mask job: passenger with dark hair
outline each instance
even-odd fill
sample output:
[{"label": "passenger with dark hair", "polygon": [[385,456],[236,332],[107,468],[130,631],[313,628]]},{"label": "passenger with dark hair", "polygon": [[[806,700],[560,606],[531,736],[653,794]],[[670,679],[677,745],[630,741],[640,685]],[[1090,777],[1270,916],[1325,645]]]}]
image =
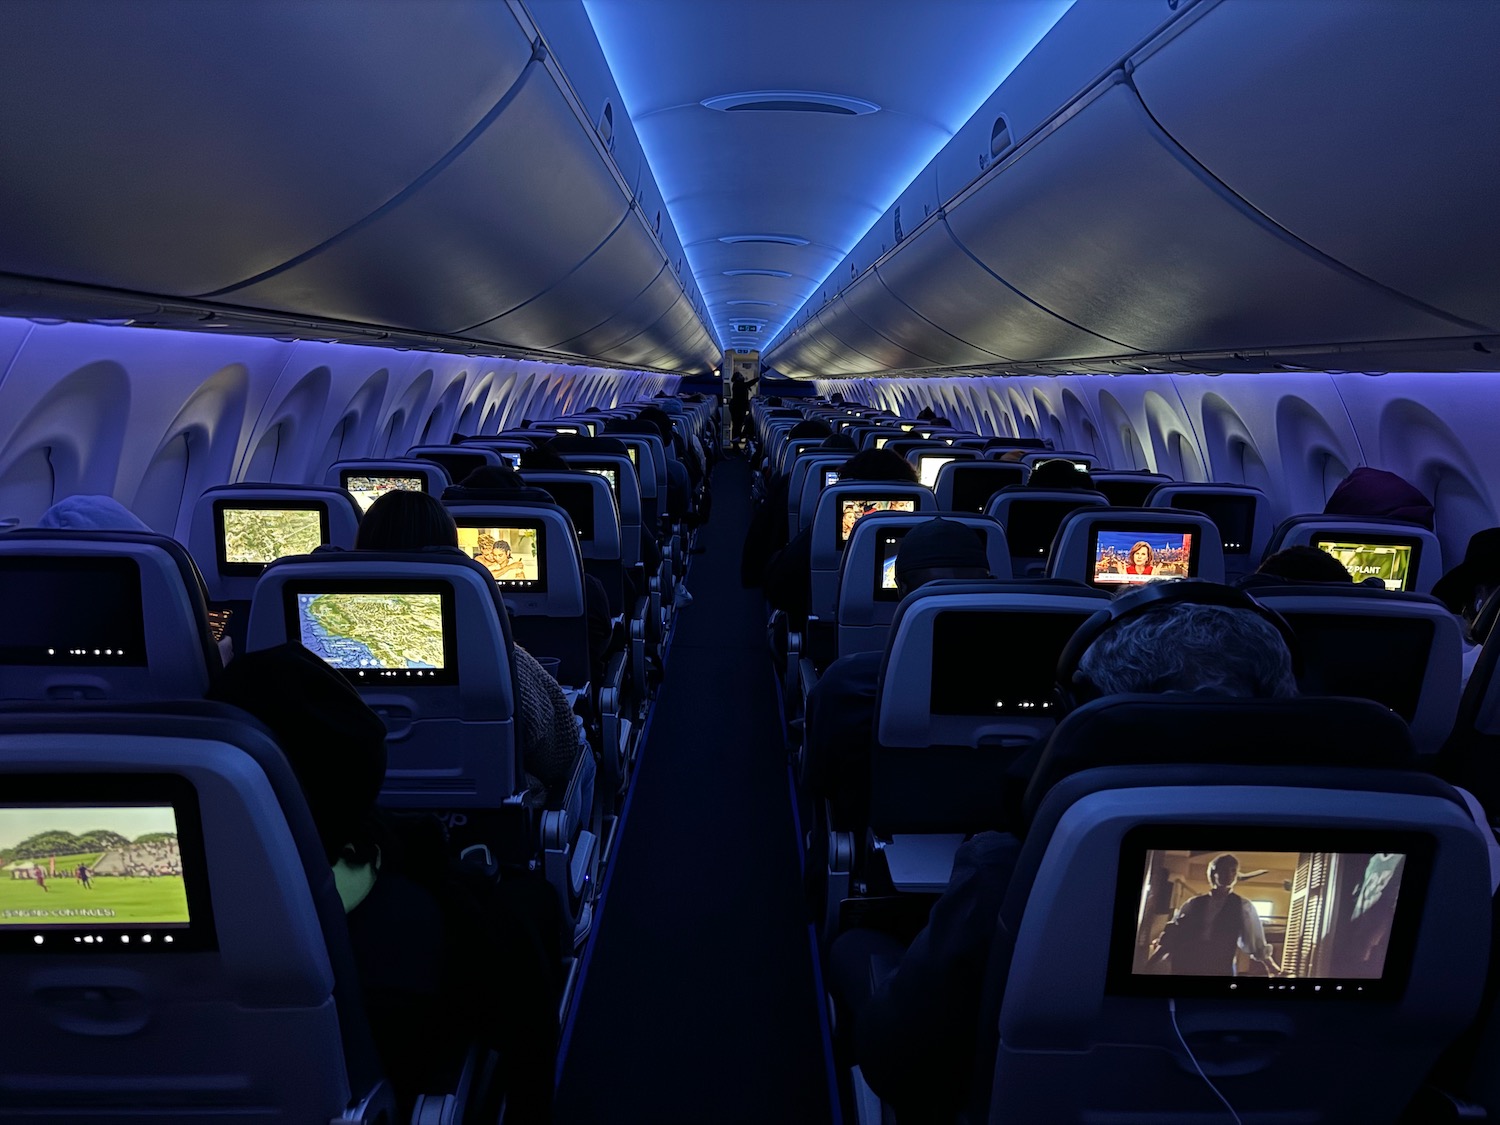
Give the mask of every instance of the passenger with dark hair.
[{"label": "passenger with dark hair", "polygon": [[543,442],[521,452],[519,460],[520,468],[538,471],[568,471],[570,467],[561,455],[552,448],[550,442]]},{"label": "passenger with dark hair", "polygon": [[[1489,528],[1478,532],[1470,537],[1461,563],[1446,573],[1433,587],[1432,595],[1440,600],[1472,630],[1484,605],[1500,588],[1500,528]],[[1482,644],[1486,637],[1471,635],[1471,640]]]},{"label": "passenger with dark hair", "polygon": [[298,778],[342,901],[363,1003],[382,1066],[406,1118],[417,1094],[453,1090],[467,1049],[476,1044],[497,1051],[510,1121],[549,1121],[558,1034],[556,1012],[561,990],[562,913],[551,885],[524,872],[497,883],[455,865],[446,853],[440,824],[430,818],[390,818],[375,808],[386,768],[385,725],[341,676],[302,647],[293,643],[242,655],[227,668],[211,697],[246,710],[270,729]]},{"label": "passenger with dark hair", "polygon": [[[459,484],[450,486],[441,494],[444,503],[507,503],[513,501],[555,503],[554,497],[544,489],[529,487],[521,475],[510,469],[497,466],[484,466],[473,471]],[[602,682],[609,655],[624,646],[623,632],[616,628],[605,586],[597,577],[584,572],[583,581],[592,673],[596,682]]]},{"label": "passenger with dark hair", "polygon": [[[542,797],[555,805],[562,799],[579,758],[584,766],[574,816],[586,821],[591,807],[596,767],[591,750],[577,732],[570,703],[556,680],[521,646],[513,645],[516,680],[521,697],[515,702],[522,735],[522,759],[529,776]],[[455,521],[438,499],[421,492],[392,490],[377,498],[365,514],[356,541],[356,549],[383,551],[416,551],[450,547],[457,556],[467,558],[459,548]]]},{"label": "passenger with dark hair", "polygon": [[1063,459],[1050,459],[1034,465],[1026,482],[1027,486],[1034,488],[1070,490],[1093,490],[1093,480],[1088,472],[1077,467],[1073,462]]},{"label": "passenger with dark hair", "polygon": [[732,427],[732,441],[738,446],[746,437],[746,423],[750,408],[750,389],[760,381],[759,375],[747,380],[742,372],[735,370],[731,376],[730,399],[730,411]]},{"label": "passenger with dark hair", "polygon": [[1432,530],[1435,511],[1432,503],[1420,490],[1397,474],[1361,465],[1344,478],[1329,496],[1324,509],[1325,514],[1381,517],[1401,520]]},{"label": "passenger with dark hair", "polygon": [[[762,581],[767,600],[774,607],[785,611],[789,618],[799,621],[807,616],[810,599],[811,567],[811,528],[804,528],[767,562]],[[903,458],[891,451],[870,449],[858,452],[840,467],[840,483],[856,481],[917,483],[917,471]]]},{"label": "passenger with dark hair", "polygon": [[[872,1089],[893,1106],[900,1121],[951,1121],[970,1097],[985,973],[1001,907],[1021,847],[1014,835],[984,831],[960,846],[946,890],[934,905],[927,924],[905,951],[893,937],[870,930],[849,930],[834,943],[828,961],[832,992],[852,1023],[855,1058]],[[1186,692],[1232,698],[1285,698],[1295,694],[1290,654],[1279,632],[1250,609],[1169,602],[1121,622],[1099,636],[1082,657],[1080,669],[1102,694]]]},{"label": "passenger with dark hair", "polygon": [[1354,578],[1331,553],[1306,545],[1296,545],[1282,550],[1266,558],[1252,575],[1247,576],[1238,583],[1242,588],[1253,588],[1260,585],[1294,583],[1328,583],[1353,584]]}]

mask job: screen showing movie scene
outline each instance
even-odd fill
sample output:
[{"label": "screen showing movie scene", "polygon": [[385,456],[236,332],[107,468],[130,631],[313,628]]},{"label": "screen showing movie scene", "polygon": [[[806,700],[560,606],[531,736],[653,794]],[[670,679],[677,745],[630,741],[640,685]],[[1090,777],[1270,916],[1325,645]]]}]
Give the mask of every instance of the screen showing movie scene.
[{"label": "screen showing movie scene", "polygon": [[918,457],[918,471],[919,483],[929,488],[935,488],[939,470],[945,465],[959,459],[953,456],[945,455],[931,455],[925,454]]},{"label": "screen showing movie scene", "polygon": [[1244,555],[1250,553],[1255,511],[1255,500],[1253,496],[1187,494],[1179,496],[1173,506],[1186,510],[1199,512],[1211,519],[1220,534],[1225,555]]},{"label": "screen showing movie scene", "polygon": [[930,709],[933,714],[975,716],[987,715],[1038,718],[1061,717],[1056,686],[1056,669],[1061,651],[1087,615],[1072,613],[995,613],[954,611],[940,614],[934,622]]},{"label": "screen showing movie scene", "polygon": [[897,554],[907,532],[907,527],[880,531],[876,539],[876,583],[874,595],[877,600],[893,601],[898,599],[898,590],[895,570]]},{"label": "screen showing movie scene", "polygon": [[1432,646],[1434,625],[1430,620],[1419,618],[1368,617],[1342,614],[1288,613],[1287,618],[1297,637],[1300,653],[1299,687],[1305,695],[1335,695],[1371,699],[1399,713],[1408,723],[1415,718]]},{"label": "screen showing movie scene", "polygon": [[424,477],[418,476],[375,475],[362,474],[356,471],[342,470],[340,474],[342,487],[352,495],[362,511],[367,511],[374,501],[386,492],[396,490],[424,492],[426,488]]},{"label": "screen showing movie scene", "polygon": [[170,804],[145,806],[59,805],[0,805],[0,931],[61,926],[111,932],[115,943],[121,930],[149,930],[153,941],[166,943],[171,933],[189,928],[189,908],[175,810]]},{"label": "screen showing movie scene", "polygon": [[827,469],[823,471],[823,488],[826,488],[838,482],[841,475],[839,470],[833,469]]},{"label": "screen showing movie scene", "polygon": [[1136,529],[1121,530],[1098,528],[1091,535],[1093,564],[1091,584],[1102,588],[1183,579],[1197,572],[1193,555],[1194,538],[1193,533]]},{"label": "screen showing movie scene", "polygon": [[840,500],[840,523],[837,544],[841,550],[846,543],[853,526],[864,516],[876,511],[885,511],[914,512],[916,504],[915,499],[893,499],[847,498]]},{"label": "screen showing movie scene", "polygon": [[437,591],[391,590],[376,591],[320,590],[287,591],[295,599],[296,635],[302,645],[356,682],[451,683],[451,667],[445,643],[443,595]]},{"label": "screen showing movie scene", "polygon": [[542,563],[541,533],[539,525],[472,525],[460,523],[457,529],[459,546],[471,557],[486,566],[501,589],[541,592],[545,590],[545,573]]},{"label": "screen showing movie scene", "polygon": [[1128,973],[1111,974],[1118,983],[1155,994],[1303,994],[1369,999],[1404,973],[1406,956],[1402,911],[1416,906],[1409,837],[1392,837],[1393,851],[1269,850],[1238,846],[1231,840],[1205,850],[1144,848],[1128,849],[1122,863],[1121,909],[1117,915],[1113,966],[1122,968],[1128,950]]},{"label": "screen showing movie scene", "polygon": [[147,663],[139,565],[131,558],[40,556],[9,556],[0,559],[0,665],[143,666]]},{"label": "screen showing movie scene", "polygon": [[1346,568],[1357,583],[1377,576],[1388,590],[1411,590],[1415,579],[1418,545],[1415,540],[1379,540],[1343,538],[1325,538],[1320,536],[1312,539],[1312,545],[1330,554]]},{"label": "screen showing movie scene", "polygon": [[321,506],[309,508],[265,507],[232,507],[226,504],[217,509],[221,521],[220,560],[224,565],[261,568],[279,558],[310,553],[325,542],[327,519]]}]

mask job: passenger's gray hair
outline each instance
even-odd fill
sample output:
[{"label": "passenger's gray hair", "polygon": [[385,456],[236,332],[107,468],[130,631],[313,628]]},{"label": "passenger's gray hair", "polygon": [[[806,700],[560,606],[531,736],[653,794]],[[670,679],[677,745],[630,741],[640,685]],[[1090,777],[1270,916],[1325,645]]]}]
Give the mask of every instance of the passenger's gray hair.
[{"label": "passenger's gray hair", "polygon": [[1237,698],[1289,698],[1296,694],[1290,653],[1279,631],[1252,611],[1222,606],[1178,603],[1151,610],[1107,630],[1087,649],[1079,663],[1079,671],[1091,681],[1100,694],[1190,692]]}]

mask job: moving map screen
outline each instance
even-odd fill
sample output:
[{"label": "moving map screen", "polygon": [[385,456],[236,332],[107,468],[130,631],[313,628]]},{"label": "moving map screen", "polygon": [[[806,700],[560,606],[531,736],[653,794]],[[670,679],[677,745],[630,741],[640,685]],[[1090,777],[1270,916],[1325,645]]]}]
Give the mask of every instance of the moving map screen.
[{"label": "moving map screen", "polygon": [[525,526],[460,523],[457,529],[459,547],[470,556],[487,567],[500,588],[520,591],[545,592],[546,586],[542,533],[540,522],[528,522]]},{"label": "moving map screen", "polygon": [[258,574],[271,562],[283,557],[310,553],[328,540],[328,521],[326,508],[321,504],[296,508],[277,501],[248,503],[242,502],[216,501],[214,508],[216,524],[218,560],[221,572],[227,574]]},{"label": "moving map screen", "polygon": [[452,592],[446,584],[387,581],[285,586],[288,615],[288,634],[356,684],[452,684],[458,679],[453,640]]},{"label": "moving map screen", "polygon": [[[1111,991],[1153,995],[1272,996],[1285,999],[1350,1000],[1391,998],[1407,974],[1430,840],[1410,833],[1339,833],[1303,834],[1291,829],[1239,835],[1228,829],[1182,831],[1176,840],[1166,828],[1128,834],[1122,861],[1111,953]],[[1148,831],[1150,842],[1176,846],[1139,846]]]},{"label": "moving map screen", "polygon": [[1140,529],[1119,529],[1098,527],[1092,531],[1090,553],[1094,566],[1089,581],[1095,587],[1112,587],[1181,579],[1197,574],[1197,564],[1193,533]]},{"label": "moving map screen", "polygon": [[0,665],[97,665],[143,666],[147,663],[139,565],[132,558],[45,556],[15,556],[0,558],[0,619],[5,623],[0,635]]},{"label": "moving map screen", "polygon": [[388,491],[399,490],[426,492],[426,485],[423,476],[374,475],[362,474],[357,471],[340,470],[341,486],[352,494],[362,512],[367,511],[374,501]]},{"label": "moving map screen", "polygon": [[1314,536],[1311,545],[1333,556],[1349,571],[1356,583],[1371,577],[1379,577],[1387,590],[1413,591],[1420,545],[1415,539],[1361,537],[1359,538]]},{"label": "moving map screen", "polygon": [[888,511],[913,512],[917,507],[914,499],[850,498],[839,500],[840,508],[840,521],[837,539],[837,545],[840,550],[847,544],[848,537],[854,526],[863,516],[875,511]]}]

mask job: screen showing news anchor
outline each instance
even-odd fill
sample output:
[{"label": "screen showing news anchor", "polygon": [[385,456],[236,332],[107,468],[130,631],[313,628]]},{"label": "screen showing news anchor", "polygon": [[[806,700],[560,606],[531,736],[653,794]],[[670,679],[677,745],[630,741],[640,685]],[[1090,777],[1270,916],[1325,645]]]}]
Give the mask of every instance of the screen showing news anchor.
[{"label": "screen showing news anchor", "polygon": [[1192,574],[1193,535],[1186,532],[1134,530],[1101,530],[1095,532],[1091,583],[1096,586],[1130,585],[1186,578]]}]

